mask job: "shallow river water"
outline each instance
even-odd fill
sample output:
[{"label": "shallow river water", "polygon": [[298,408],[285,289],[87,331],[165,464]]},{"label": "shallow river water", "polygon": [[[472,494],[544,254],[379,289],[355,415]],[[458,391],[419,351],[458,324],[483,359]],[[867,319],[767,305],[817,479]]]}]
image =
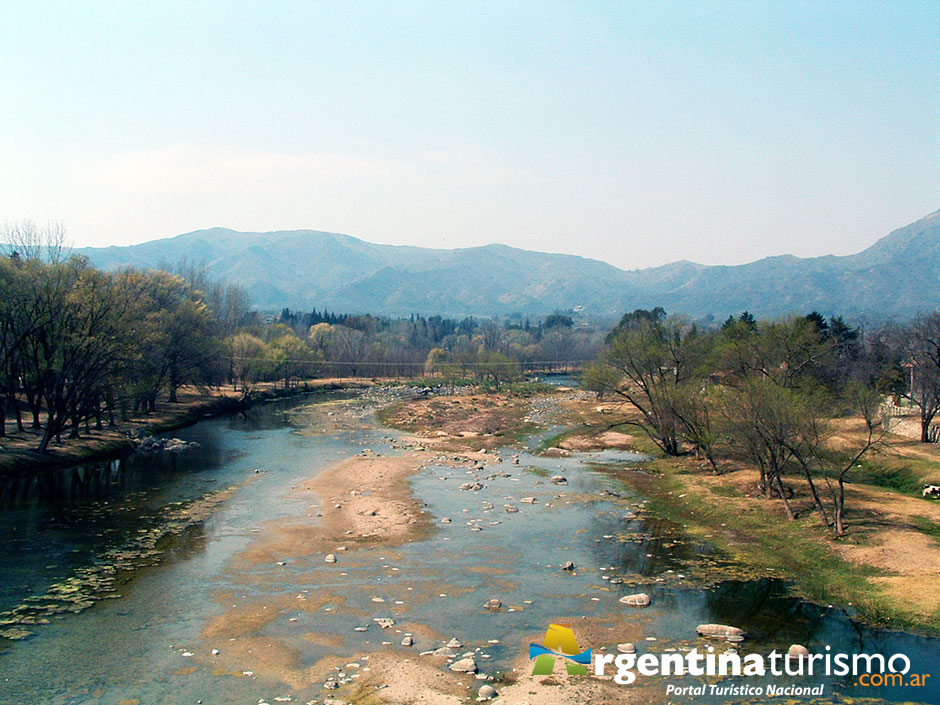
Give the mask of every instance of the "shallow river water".
[{"label": "shallow river water", "polygon": [[[625,453],[581,454],[566,458],[541,458],[526,450],[504,450],[505,461],[480,472],[444,464],[427,466],[410,481],[435,527],[425,539],[401,546],[344,553],[340,570],[289,555],[275,580],[232,570],[232,561],[272,519],[309,515],[311,500],[291,497],[291,486],[326,466],[368,448],[382,454],[398,454],[389,441],[396,436],[372,421],[351,430],[316,433],[306,428],[304,407],[338,400],[323,396],[257,407],[244,416],[210,419],[172,434],[201,446],[178,454],[135,455],[116,462],[55,471],[0,487],[0,612],[32,635],[18,640],[0,639],[0,703],[243,703],[250,705],[280,697],[302,702],[330,697],[320,683],[295,688],[258,676],[215,671],[193,655],[227,645],[206,643],[202,635],[208,621],[221,612],[218,594],[249,594],[255,599],[324,591],[343,594],[344,601],[315,612],[286,610],[263,628],[266,634],[296,648],[307,666],[330,654],[346,658],[384,648],[400,649],[401,635],[377,628],[372,619],[394,613],[397,623],[422,625],[415,649],[434,648],[452,637],[479,651],[480,670],[497,678],[550,622],[571,622],[577,635],[579,619],[628,619],[639,625],[638,649],[652,653],[704,645],[695,635],[696,624],[714,622],[741,626],[751,637],[739,647],[742,653],[766,653],[798,642],[816,650],[908,655],[915,673],[937,671],[939,640],[898,632],[871,630],[854,622],[843,610],[814,605],[788,596],[785,584],[773,579],[704,584],[694,579],[703,564],[726,562],[709,545],[687,539],[679,528],[646,513],[642,500],[597,468],[598,463],[632,463],[639,458]],[[825,686],[825,702],[853,696],[940,704],[940,688],[861,688],[850,678],[813,678],[786,681]],[[634,611],[617,603],[621,596],[642,590],[653,597],[650,608]],[[484,475],[482,491],[460,491],[459,484]],[[491,597],[505,605],[498,614],[480,608]],[[556,473],[568,477],[568,487],[547,482]],[[508,461],[512,452],[521,454],[518,467]],[[519,503],[522,496],[536,497],[533,505]],[[623,497],[637,517],[624,514]],[[520,510],[506,514],[507,502]],[[581,643],[584,648],[614,645]],[[575,571],[560,569],[569,560]]]}]

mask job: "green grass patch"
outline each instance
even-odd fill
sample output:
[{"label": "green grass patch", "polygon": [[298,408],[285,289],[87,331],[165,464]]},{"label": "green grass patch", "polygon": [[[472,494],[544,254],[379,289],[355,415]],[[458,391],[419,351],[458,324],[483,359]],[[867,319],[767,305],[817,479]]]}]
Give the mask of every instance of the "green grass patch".
[{"label": "green grass patch", "polygon": [[912,524],[915,529],[927,535],[940,542],[940,523],[932,521],[923,517],[912,517]]}]

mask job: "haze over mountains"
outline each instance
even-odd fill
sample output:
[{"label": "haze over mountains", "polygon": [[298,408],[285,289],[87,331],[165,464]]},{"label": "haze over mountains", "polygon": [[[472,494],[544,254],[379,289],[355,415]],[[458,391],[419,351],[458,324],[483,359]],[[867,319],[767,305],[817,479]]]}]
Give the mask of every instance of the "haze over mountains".
[{"label": "haze over mountains", "polygon": [[576,256],[527,251],[498,244],[451,250],[372,244],[347,235],[306,230],[250,233],[214,228],[126,247],[88,248],[77,250],[103,269],[125,266],[152,268],[186,259],[191,263],[206,263],[212,277],[241,284],[259,309],[297,308],[393,315],[423,314],[470,315],[522,314],[539,315],[581,307],[588,315],[615,316],[634,309],[662,306],[666,311],[719,318],[746,310],[763,317],[815,311],[878,318],[907,315],[940,307],[940,214],[939,210],[878,240],[874,245],[855,255],[806,258],[784,255],[735,266],[709,266],[683,261],[648,269],[625,271],[600,261]]}]

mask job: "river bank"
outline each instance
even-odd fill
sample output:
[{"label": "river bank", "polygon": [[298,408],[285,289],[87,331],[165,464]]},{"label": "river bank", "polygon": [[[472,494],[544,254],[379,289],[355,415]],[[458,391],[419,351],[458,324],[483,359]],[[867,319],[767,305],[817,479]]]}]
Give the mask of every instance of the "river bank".
[{"label": "river bank", "polygon": [[[734,557],[737,566],[756,578],[781,578],[791,582],[793,593],[819,603],[842,605],[870,624],[914,630],[933,635],[940,633],[940,503],[921,496],[921,486],[940,481],[940,448],[919,443],[908,435],[895,432],[850,475],[846,498],[848,533],[838,538],[822,527],[812,507],[810,491],[803,477],[791,475],[785,479],[793,492],[791,502],[797,514],[797,521],[788,520],[780,503],[760,497],[756,491],[759,479],[758,470],[740,463],[722,462],[719,475],[703,462],[691,457],[667,458],[643,435],[608,431],[612,421],[630,413],[619,407],[599,405],[592,399],[567,401],[559,418],[566,429],[542,444],[576,451],[607,446],[636,448],[651,455],[651,461],[628,467],[604,466],[606,471],[649,499],[652,510]],[[832,442],[850,444],[861,434],[860,421],[844,420]]]},{"label": "river bank", "polygon": [[159,402],[156,413],[132,415],[123,420],[117,420],[113,427],[82,429],[80,438],[69,438],[64,433],[61,443],[51,443],[46,454],[40,454],[35,451],[41,432],[27,428],[25,433],[16,432],[14,423],[8,418],[8,435],[0,440],[0,478],[52,468],[114,459],[133,451],[139,438],[190,426],[201,419],[245,410],[256,404],[289,398],[344,389],[361,389],[374,383],[371,379],[317,379],[304,381],[288,390],[279,389],[268,383],[259,384],[249,393],[227,389],[198,390],[184,387],[178,391],[178,403]]}]

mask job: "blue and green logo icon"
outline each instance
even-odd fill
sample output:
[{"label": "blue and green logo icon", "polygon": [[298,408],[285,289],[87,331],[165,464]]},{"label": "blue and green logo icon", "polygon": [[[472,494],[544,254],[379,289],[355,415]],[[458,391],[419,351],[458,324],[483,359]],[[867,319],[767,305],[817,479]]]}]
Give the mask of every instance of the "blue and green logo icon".
[{"label": "blue and green logo icon", "polygon": [[532,675],[551,675],[554,669],[555,659],[560,658],[564,659],[568,675],[587,675],[587,667],[591,662],[591,649],[580,651],[573,632],[570,625],[560,624],[550,624],[542,644],[531,643],[529,648],[530,660],[536,659]]}]

